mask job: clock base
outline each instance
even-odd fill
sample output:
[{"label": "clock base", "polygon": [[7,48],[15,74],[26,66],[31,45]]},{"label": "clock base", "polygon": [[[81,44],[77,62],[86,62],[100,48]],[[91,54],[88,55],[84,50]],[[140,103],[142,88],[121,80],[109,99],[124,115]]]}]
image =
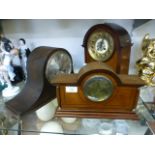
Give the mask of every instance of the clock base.
[{"label": "clock base", "polygon": [[58,108],[55,115],[57,117],[71,117],[86,118],[98,118],[113,119],[128,119],[137,120],[139,119],[136,113],[134,112],[128,112],[122,113],[124,112],[120,113],[122,112],[96,112],[88,111],[90,112],[86,111],[69,111]]}]

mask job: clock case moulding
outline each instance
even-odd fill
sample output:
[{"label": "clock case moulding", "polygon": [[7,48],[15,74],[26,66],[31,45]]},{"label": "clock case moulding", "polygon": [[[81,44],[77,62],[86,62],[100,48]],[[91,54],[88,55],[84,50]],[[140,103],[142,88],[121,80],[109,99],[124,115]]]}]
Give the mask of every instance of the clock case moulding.
[{"label": "clock case moulding", "polygon": [[[28,75],[26,83],[24,87],[20,93],[12,99],[5,103],[7,108],[17,115],[22,116],[28,113],[36,110],[43,106],[52,100],[56,98],[56,86],[51,85],[49,81],[46,77],[46,76],[45,72],[48,61],[53,54],[57,51],[60,50],[66,52],[69,56],[72,62],[72,58],[68,51],[62,48],[50,47],[42,46],[33,50],[33,51],[30,55],[27,63]],[[71,65],[71,69],[73,73],[73,62]]]},{"label": "clock case moulding", "polygon": [[[94,118],[127,119],[138,119],[137,115],[135,114],[134,110],[136,107],[139,95],[139,87],[144,85],[144,83],[138,76],[134,75],[130,75],[118,74],[113,71],[110,67],[105,64],[101,62],[93,62],[89,63],[80,70],[79,73],[75,74],[69,74],[71,75],[66,74],[62,76],[60,75],[56,75],[51,81],[52,84],[57,86],[57,96],[58,100],[59,108],[57,109],[56,116],[63,117],[75,117]],[[94,102],[85,97],[83,91],[83,85],[89,78],[94,76],[95,75],[102,75],[111,80],[114,86],[114,89],[112,94],[107,100],[98,102]],[[68,87],[72,87],[71,86],[77,87],[77,92],[66,92],[66,87],[70,86]]]},{"label": "clock case moulding", "polygon": [[122,74],[128,74],[130,57],[131,47],[132,45],[130,36],[126,29],[116,24],[112,23],[107,23],[103,24],[100,24],[92,26],[86,33],[83,40],[84,53],[85,57],[85,63],[93,62],[98,60],[94,60],[90,55],[88,51],[88,40],[91,35],[97,30],[100,30],[109,33],[112,37],[114,41],[114,50],[112,55],[105,61],[103,62],[112,67],[111,68],[117,73]]}]

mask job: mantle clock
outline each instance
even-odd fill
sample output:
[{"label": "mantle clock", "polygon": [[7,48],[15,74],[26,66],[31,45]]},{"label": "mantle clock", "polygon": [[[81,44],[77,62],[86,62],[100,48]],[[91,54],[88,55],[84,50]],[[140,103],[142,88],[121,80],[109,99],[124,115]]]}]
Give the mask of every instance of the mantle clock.
[{"label": "mantle clock", "polygon": [[133,110],[135,109],[139,95],[139,87],[145,84],[138,76],[134,75],[130,75],[118,74],[112,70],[109,66],[101,62],[91,62],[85,66],[76,74],[70,74],[58,75],[50,81],[52,85],[57,85],[57,93],[59,108],[57,109],[56,116],[76,117],[107,118],[112,118],[133,119],[137,119],[137,117]]},{"label": "mantle clock", "polygon": [[130,36],[126,30],[122,27],[116,24],[110,23],[106,23],[104,24],[100,24],[92,26],[86,33],[83,40],[84,53],[85,57],[85,63],[93,62],[94,61],[98,61],[103,62],[107,64],[112,67],[115,72],[121,74],[128,74],[129,64],[131,47],[132,45]]},{"label": "mantle clock", "polygon": [[19,94],[12,99],[7,102],[6,101],[6,105],[11,111],[20,116],[22,116],[28,113],[36,110],[43,106],[52,100],[56,98],[56,87],[52,85],[51,85],[50,81],[55,75],[60,74],[60,75],[65,74],[63,73],[69,74],[73,71],[73,67],[72,58],[68,51],[66,49],[60,48],[52,47],[40,46],[42,47],[38,47],[35,49],[33,51],[30,55],[27,66],[28,72],[28,78],[27,78],[25,86]]}]

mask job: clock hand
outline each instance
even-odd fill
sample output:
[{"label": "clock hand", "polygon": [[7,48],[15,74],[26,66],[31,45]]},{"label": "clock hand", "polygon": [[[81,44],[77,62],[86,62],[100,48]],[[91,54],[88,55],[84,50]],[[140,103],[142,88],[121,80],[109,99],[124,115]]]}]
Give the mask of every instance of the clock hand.
[{"label": "clock hand", "polygon": [[101,51],[102,49],[102,41],[99,41],[97,45],[97,50]]},{"label": "clock hand", "polygon": [[102,51],[102,50],[106,50],[106,48],[104,42],[104,38],[102,38],[100,42],[98,42],[97,46],[97,50]]},{"label": "clock hand", "polygon": [[101,48],[102,50],[106,50],[104,42],[104,38],[102,38],[101,44]]}]

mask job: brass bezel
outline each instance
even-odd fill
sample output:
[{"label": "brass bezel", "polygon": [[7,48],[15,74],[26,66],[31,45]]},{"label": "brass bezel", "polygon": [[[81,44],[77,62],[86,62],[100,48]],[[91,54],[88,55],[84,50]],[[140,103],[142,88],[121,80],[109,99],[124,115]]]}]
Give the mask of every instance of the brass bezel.
[{"label": "brass bezel", "polygon": [[[91,101],[96,102],[101,102],[106,100],[110,98],[112,95],[114,91],[114,85],[112,81],[108,78],[106,76],[100,75],[93,75],[95,76],[91,76],[91,77],[87,79],[83,85],[83,92],[85,97]],[[85,91],[87,91],[86,88],[87,86],[88,88],[88,84],[91,84],[89,83],[93,81],[91,80],[97,80],[98,83],[100,79],[101,80],[101,79],[104,80],[106,80],[107,84],[108,82],[109,88],[107,89],[108,93],[109,94],[107,94],[103,97],[97,100],[96,99],[92,97],[92,98],[88,96],[88,92]],[[101,90],[103,91],[103,85],[100,85],[101,83],[100,84],[99,82],[99,87],[102,88]],[[104,89],[106,90],[105,87]],[[97,79],[98,77],[99,79]],[[95,94],[94,92],[93,94]]]},{"label": "brass bezel", "polygon": [[[98,29],[100,30],[96,30],[89,36],[88,40],[87,45],[88,52],[92,59],[93,58],[94,60],[101,61],[105,61],[109,59],[112,55],[114,51],[114,40],[111,34],[107,32],[102,30],[103,29]],[[109,46],[107,51],[104,53],[97,51],[95,47],[96,45],[97,40],[99,39],[102,38],[106,39],[107,43],[108,41],[108,46]]]},{"label": "brass bezel", "polygon": [[[65,50],[60,49],[55,51],[54,52],[49,58],[47,62],[45,71],[45,75],[48,81],[50,82],[53,77],[58,74],[70,74],[72,71],[72,60],[70,56]],[[56,57],[55,63],[53,62],[52,62]],[[62,56],[59,55],[63,54],[62,55]],[[68,61],[67,63],[65,62]]]}]

